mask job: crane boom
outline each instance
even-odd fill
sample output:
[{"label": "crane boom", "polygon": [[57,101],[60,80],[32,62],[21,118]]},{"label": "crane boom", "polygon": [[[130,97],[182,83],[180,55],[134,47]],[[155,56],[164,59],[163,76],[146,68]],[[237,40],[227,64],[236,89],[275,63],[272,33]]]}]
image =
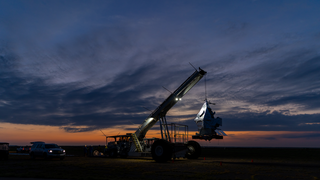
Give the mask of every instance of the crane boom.
[{"label": "crane boom", "polygon": [[148,116],[140,127],[135,133],[137,138],[141,141],[145,136],[147,132],[160,118],[165,117],[168,111],[193,87],[206,73],[206,71],[205,71],[200,68],[199,67],[199,71],[197,70],[186,80],[164,101]]}]

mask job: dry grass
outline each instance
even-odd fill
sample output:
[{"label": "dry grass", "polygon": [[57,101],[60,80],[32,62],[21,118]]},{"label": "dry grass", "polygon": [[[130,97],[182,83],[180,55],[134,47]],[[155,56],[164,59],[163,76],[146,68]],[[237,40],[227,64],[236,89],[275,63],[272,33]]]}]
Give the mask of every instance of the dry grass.
[{"label": "dry grass", "polygon": [[[205,160],[203,156],[197,160],[188,160],[182,159],[159,164],[154,162],[151,158],[142,158],[114,159],[98,157],[83,157],[79,156],[69,157],[62,161],[58,159],[46,160],[40,159],[32,160],[27,156],[10,155],[9,161],[0,161],[0,177],[14,177],[37,178],[60,179],[91,179],[95,180],[104,179],[122,179],[126,178],[135,179],[258,179],[308,179],[312,180],[319,179],[320,175],[320,161],[316,158],[308,159],[309,155],[301,157],[292,158],[292,154],[296,154],[295,150],[291,155],[288,151],[287,156],[279,157],[282,152],[277,153],[277,156],[270,157],[268,154],[266,158],[254,149],[256,156],[250,156],[250,152],[245,153],[241,152],[239,157],[236,151],[232,152],[232,150],[225,151],[218,156],[217,149],[211,150],[211,155],[209,150],[204,150]],[[253,163],[250,161],[254,159]]]}]

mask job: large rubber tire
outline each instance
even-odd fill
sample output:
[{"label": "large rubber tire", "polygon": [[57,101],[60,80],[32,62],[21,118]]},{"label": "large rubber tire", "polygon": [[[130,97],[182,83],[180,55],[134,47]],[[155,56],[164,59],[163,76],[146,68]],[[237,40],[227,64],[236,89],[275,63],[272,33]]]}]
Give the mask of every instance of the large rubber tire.
[{"label": "large rubber tire", "polygon": [[42,157],[46,160],[50,159],[47,154],[48,153],[43,153],[43,156]]},{"label": "large rubber tire", "polygon": [[120,157],[123,158],[127,158],[128,156],[129,149],[127,148],[126,148],[121,151],[123,152],[120,152]]},{"label": "large rubber tire", "polygon": [[30,154],[30,157],[33,161],[35,158],[35,156],[33,152]]},{"label": "large rubber tire", "polygon": [[115,158],[119,155],[118,154],[116,149],[113,149],[108,152],[110,158]]},{"label": "large rubber tire", "polygon": [[169,161],[171,159],[173,151],[173,149],[171,145],[168,141],[160,139],[160,140],[155,141],[152,146],[151,149],[152,156],[155,161],[161,163]]},{"label": "large rubber tire", "polygon": [[198,142],[194,141],[188,141],[187,145],[188,151],[186,155],[187,158],[190,159],[197,159],[201,154],[201,147]]}]

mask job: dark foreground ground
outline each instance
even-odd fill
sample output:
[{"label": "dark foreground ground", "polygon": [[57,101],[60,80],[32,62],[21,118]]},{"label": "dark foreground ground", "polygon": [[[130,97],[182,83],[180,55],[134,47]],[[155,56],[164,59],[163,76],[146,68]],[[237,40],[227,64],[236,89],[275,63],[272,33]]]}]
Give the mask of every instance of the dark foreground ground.
[{"label": "dark foreground ground", "polygon": [[124,159],[116,158],[116,159],[97,157],[83,157],[77,155],[82,155],[81,147],[63,147],[69,152],[74,152],[73,156],[67,157],[62,161],[58,159],[46,160],[41,159],[31,160],[27,155],[10,155],[8,161],[0,161],[0,177],[12,177],[55,179],[154,179],[274,179],[304,179],[313,180],[320,179],[320,149],[308,149],[302,148],[298,149],[290,148],[207,148],[203,149],[202,157],[196,160],[191,160],[181,159],[164,163],[156,163],[150,158],[132,158]]}]

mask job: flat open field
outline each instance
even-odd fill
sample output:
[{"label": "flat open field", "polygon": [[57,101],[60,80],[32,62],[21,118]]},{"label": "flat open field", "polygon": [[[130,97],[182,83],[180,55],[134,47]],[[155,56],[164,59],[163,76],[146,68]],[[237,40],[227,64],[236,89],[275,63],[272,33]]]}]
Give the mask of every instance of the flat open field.
[{"label": "flat open field", "polygon": [[[61,161],[57,159],[47,160],[40,159],[32,160],[28,156],[22,155],[10,155],[8,161],[0,161],[0,177],[48,178],[49,179],[122,179],[126,178],[135,179],[274,179],[307,179],[311,180],[320,179],[320,149],[313,149],[275,148],[204,148],[202,151],[202,157],[196,160],[181,159],[164,163],[156,163],[150,158],[132,158],[122,159],[118,158],[114,159],[110,158],[73,156],[67,157]],[[69,152],[74,152],[74,155],[81,155],[82,147],[63,147]]]}]

